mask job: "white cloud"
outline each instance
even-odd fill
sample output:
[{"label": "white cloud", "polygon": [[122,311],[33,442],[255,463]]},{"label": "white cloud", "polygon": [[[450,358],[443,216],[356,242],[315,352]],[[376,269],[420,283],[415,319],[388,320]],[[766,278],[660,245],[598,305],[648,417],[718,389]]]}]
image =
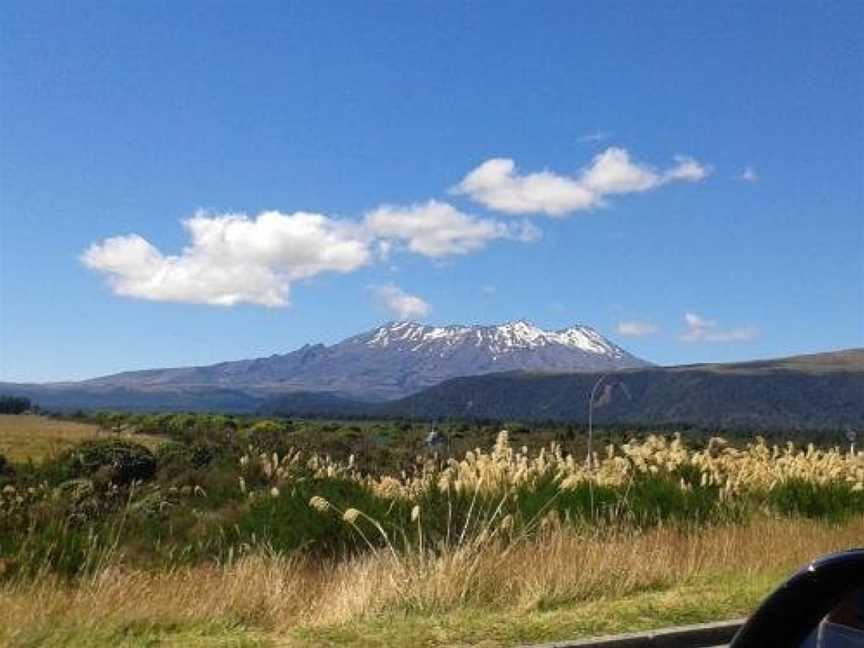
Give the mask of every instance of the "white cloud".
[{"label": "white cloud", "polygon": [[418,296],[406,293],[400,288],[391,284],[370,287],[378,303],[399,320],[406,320],[421,319],[427,316],[431,310],[431,305]]},{"label": "white cloud", "polygon": [[292,282],[326,272],[349,273],[371,262],[370,241],[364,230],[354,223],[332,219],[319,214],[300,212],[289,214],[269,210],[252,219],[242,214],[212,215],[202,212],[183,222],[192,242],[178,255],[165,255],[143,238],[135,234],[110,238],[90,246],[80,258],[85,265],[106,275],[115,294],[152,300],[197,303],[227,306],[243,303],[282,307],[288,303]]},{"label": "white cloud", "polygon": [[634,163],[626,150],[612,147],[595,156],[591,166],[584,170],[578,182],[597,195],[598,203],[604,194],[630,193],[647,191],[659,185],[662,181],[662,176],[650,166]]},{"label": "white cloud", "polygon": [[477,251],[493,239],[535,240],[541,233],[531,222],[505,223],[464,214],[446,203],[430,201],[406,207],[384,206],[373,211],[362,221],[334,219],[320,214],[301,212],[289,214],[273,211],[264,212],[253,218],[243,214],[210,214],[201,212],[182,222],[190,237],[190,243],[177,255],[165,254],[137,234],[109,238],[93,244],[82,254],[81,259],[86,266],[107,276],[109,284],[117,295],[152,300],[231,306],[246,303],[275,307],[289,304],[291,283],[326,272],[349,273],[376,261],[387,262],[394,251],[402,247],[419,254],[435,258]]},{"label": "white cloud", "polygon": [[652,335],[658,332],[658,327],[648,322],[636,320],[631,320],[619,322],[616,327],[616,332],[621,336],[640,337]]},{"label": "white cloud", "polygon": [[497,239],[513,239],[523,241],[533,241],[540,237],[540,232],[533,224],[525,222],[518,226],[489,219],[478,218],[461,212],[447,203],[431,200],[424,203],[402,206],[383,205],[366,215],[365,226],[371,235],[381,239],[403,243],[410,251],[430,257],[464,254],[481,249],[490,241]]},{"label": "white cloud", "polygon": [[748,165],[738,177],[739,180],[746,182],[755,184],[759,181],[759,177],[757,173],[753,167]]},{"label": "white cloud", "polygon": [[720,328],[715,320],[710,320],[689,311],[684,316],[686,331],[681,335],[681,339],[686,342],[741,342],[753,340],[759,332],[753,325],[735,328],[727,329]]},{"label": "white cloud", "polygon": [[675,156],[675,165],[663,171],[633,161],[626,149],[611,147],[595,156],[591,163],[576,176],[568,176],[545,171],[520,175],[513,160],[508,158],[494,158],[486,161],[467,174],[459,184],[451,190],[454,194],[465,195],[488,208],[510,214],[544,213],[551,216],[562,217],[576,211],[591,209],[604,204],[603,198],[607,195],[644,192],[672,182],[698,182],[710,175],[710,168],[687,156]]},{"label": "white cloud", "polygon": [[[230,306],[245,303],[276,307],[289,304],[292,283],[324,273],[350,273],[374,262],[388,262],[394,253],[405,250],[436,259],[479,251],[495,240],[506,239],[527,242],[539,239],[543,233],[529,220],[503,222],[462,212],[446,202],[433,200],[409,205],[381,205],[361,219],[336,219],[318,213],[266,211],[253,217],[243,214],[213,214],[201,212],[182,222],[191,240],[179,254],[165,254],[138,234],[113,237],[92,244],[81,256],[82,264],[105,275],[114,293],[142,299]],[[597,155],[590,165],[573,178],[546,171],[520,176],[512,159],[499,158],[488,160],[468,174],[453,192],[467,195],[492,209],[514,214],[541,213],[557,216],[602,205],[605,195],[646,191],[672,181],[696,182],[705,178],[710,170],[691,158],[677,156],[676,165],[662,172],[631,160],[626,150],[612,147]]]},{"label": "white cloud", "polygon": [[662,182],[680,181],[691,182],[698,182],[706,179],[711,172],[711,166],[703,164],[691,157],[677,154],[674,158],[676,165],[667,170],[662,177]]},{"label": "white cloud", "polygon": [[587,209],[598,205],[598,196],[576,180],[546,171],[525,175],[517,175],[514,160],[503,158],[493,158],[483,163],[468,174],[454,189],[455,193],[465,195],[491,209],[512,214],[521,214],[542,212],[554,216],[561,216],[575,210]]},{"label": "white cloud", "polygon": [[611,133],[607,131],[595,131],[593,132],[587,133],[577,138],[577,143],[587,144],[603,142],[611,137]]}]

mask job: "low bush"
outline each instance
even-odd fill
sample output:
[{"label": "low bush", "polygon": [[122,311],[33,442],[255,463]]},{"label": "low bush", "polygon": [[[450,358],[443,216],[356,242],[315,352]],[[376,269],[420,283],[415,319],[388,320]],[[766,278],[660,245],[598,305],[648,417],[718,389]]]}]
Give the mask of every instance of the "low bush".
[{"label": "low bush", "polygon": [[0,454],[0,487],[13,481],[16,473],[15,469],[3,454]]},{"label": "low bush", "polygon": [[[700,451],[689,450],[680,439],[656,437],[612,447],[592,466],[555,444],[539,452],[511,447],[506,434],[500,435],[491,451],[469,450],[459,459],[398,455],[398,468],[374,468],[374,445],[365,458],[333,459],[315,451],[278,450],[286,439],[296,436],[286,428],[257,422],[232,435],[218,417],[176,416],[161,421],[212,430],[187,442],[170,441],[153,453],[130,440],[92,440],[41,464],[16,464],[14,474],[0,466],[0,529],[0,558],[31,559],[67,575],[86,571],[85,554],[115,546],[134,563],[168,565],[223,559],[259,547],[334,559],[389,547],[407,552],[421,544],[433,553],[481,538],[535,538],[560,525],[586,534],[594,528],[642,532],[655,527],[697,527],[743,521],[752,513],[837,520],[864,512],[864,485],[859,482],[864,456],[828,451],[767,448],[761,441],[740,449],[715,439]],[[265,447],[249,449],[252,438]],[[212,435],[230,435],[221,444]]]},{"label": "low bush", "polygon": [[179,476],[187,472],[194,467],[192,459],[192,452],[187,444],[172,441],[164,444],[157,449],[155,456],[157,467],[157,476],[160,482],[169,483],[173,481]]},{"label": "low bush", "polygon": [[834,483],[820,484],[799,479],[791,479],[769,491],[766,498],[769,506],[784,515],[838,521],[842,520],[850,516],[864,512],[864,499],[861,492],[853,491],[853,486],[847,483]]},{"label": "low bush", "polygon": [[[339,517],[345,509],[356,508],[396,533],[406,519],[398,520],[392,511],[394,502],[374,495],[366,488],[352,480],[333,478],[303,480],[283,489],[276,496],[270,495],[255,500],[233,529],[240,543],[267,545],[280,552],[300,550],[318,556],[343,556],[363,551],[369,548],[356,529],[361,530],[372,546],[384,546],[384,539],[368,519],[360,518],[355,529]],[[319,496],[331,504],[332,510],[323,512],[310,507],[310,499]]]},{"label": "low bush", "polygon": [[61,457],[59,462],[68,472],[69,478],[88,477],[97,477],[108,482],[124,485],[134,481],[143,481],[152,478],[156,471],[156,459],[152,452],[144,446],[130,441],[112,439],[87,441],[70,450]]},{"label": "low bush", "polygon": [[289,426],[281,422],[272,420],[265,420],[254,423],[244,431],[244,439],[247,444],[261,451],[269,454],[276,453],[280,455],[286,454],[292,447],[290,430]]}]

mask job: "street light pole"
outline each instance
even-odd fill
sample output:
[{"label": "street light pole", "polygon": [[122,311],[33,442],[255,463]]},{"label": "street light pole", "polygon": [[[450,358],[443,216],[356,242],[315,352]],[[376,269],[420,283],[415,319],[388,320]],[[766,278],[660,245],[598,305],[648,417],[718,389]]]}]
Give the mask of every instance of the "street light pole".
[{"label": "street light pole", "polygon": [[588,443],[587,466],[590,471],[593,466],[593,406],[597,389],[608,374],[602,374],[595,383],[590,393],[588,407]]},{"label": "street light pole", "polygon": [[855,455],[855,444],[857,436],[856,431],[849,427],[847,427],[846,436],[850,444],[850,455]]}]

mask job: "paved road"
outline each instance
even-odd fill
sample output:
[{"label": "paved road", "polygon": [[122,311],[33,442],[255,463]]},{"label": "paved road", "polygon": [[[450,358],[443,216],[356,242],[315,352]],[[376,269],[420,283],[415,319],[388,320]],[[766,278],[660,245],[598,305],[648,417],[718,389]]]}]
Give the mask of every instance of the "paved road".
[{"label": "paved road", "polygon": [[728,644],[717,643],[730,640],[743,624],[744,618],[729,621],[668,628],[646,632],[569,641],[564,641],[524,647],[525,648],[728,648]]}]

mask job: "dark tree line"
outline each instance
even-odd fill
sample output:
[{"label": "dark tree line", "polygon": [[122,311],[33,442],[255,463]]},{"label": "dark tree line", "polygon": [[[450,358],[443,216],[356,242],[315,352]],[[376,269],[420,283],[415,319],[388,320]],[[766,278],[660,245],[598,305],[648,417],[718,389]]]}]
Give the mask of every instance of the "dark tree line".
[{"label": "dark tree line", "polygon": [[0,414],[20,414],[31,409],[31,402],[29,398],[23,397],[18,397],[6,395],[0,395]]}]

